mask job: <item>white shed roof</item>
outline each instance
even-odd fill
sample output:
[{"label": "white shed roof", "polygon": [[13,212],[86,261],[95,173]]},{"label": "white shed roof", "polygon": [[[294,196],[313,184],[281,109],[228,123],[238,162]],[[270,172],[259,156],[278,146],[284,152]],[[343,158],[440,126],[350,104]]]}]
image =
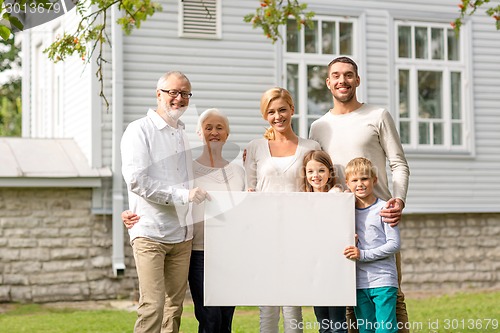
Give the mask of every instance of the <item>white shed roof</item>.
[{"label": "white shed roof", "polygon": [[0,137],[0,186],[11,187],[100,187],[102,178],[112,177],[112,171],[108,168],[91,168],[82,151],[72,139],[49,139],[15,138]]}]

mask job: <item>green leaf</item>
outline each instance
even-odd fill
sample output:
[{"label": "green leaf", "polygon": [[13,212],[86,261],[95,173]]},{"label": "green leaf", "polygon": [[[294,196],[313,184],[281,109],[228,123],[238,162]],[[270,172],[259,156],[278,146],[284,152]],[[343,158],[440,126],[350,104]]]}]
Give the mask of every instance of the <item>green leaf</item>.
[{"label": "green leaf", "polygon": [[15,27],[21,31],[23,30],[24,26],[22,22],[16,17],[15,16],[11,16],[9,19],[9,21],[11,24],[11,25]]},{"label": "green leaf", "polygon": [[0,37],[4,40],[8,40],[11,34],[11,30],[5,26],[1,26],[0,24]]}]

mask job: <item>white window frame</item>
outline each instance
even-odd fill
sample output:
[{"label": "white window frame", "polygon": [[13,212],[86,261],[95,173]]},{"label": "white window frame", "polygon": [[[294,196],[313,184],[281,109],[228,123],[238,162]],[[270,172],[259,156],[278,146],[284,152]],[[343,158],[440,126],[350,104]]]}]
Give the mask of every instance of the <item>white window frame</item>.
[{"label": "white window frame", "polygon": [[[179,0],[178,6],[179,10],[178,11],[179,15],[178,26],[179,37],[189,38],[210,39],[222,39],[221,24],[221,19],[222,13],[221,4],[221,0]],[[184,30],[185,14],[185,5],[189,3],[189,4],[193,5],[199,5],[200,7],[205,5],[209,6],[215,11],[212,13],[207,13],[207,15],[213,15],[213,18],[208,16],[208,21],[215,20],[214,24],[215,30],[213,33],[203,32],[203,24],[207,22],[207,16],[203,16],[203,14],[197,14],[199,19],[200,27],[199,32],[190,32]]]},{"label": "white window frame", "polygon": [[[466,59],[470,59],[467,54],[469,48],[466,42],[470,32],[463,27],[459,36],[459,60],[446,60],[448,46],[446,42],[446,34],[444,46],[445,56],[444,60],[430,59],[416,59],[415,54],[415,48],[414,27],[434,28],[451,29],[449,22],[399,20],[394,19],[394,83],[394,116],[399,128],[400,123],[399,100],[399,70],[408,70],[410,83],[409,112],[410,130],[410,143],[403,143],[404,150],[410,153],[418,153],[441,154],[445,152],[464,154],[472,153],[472,113],[470,88],[470,66]],[[442,121],[444,125],[443,132],[443,144],[434,144],[430,135],[431,140],[430,144],[419,144],[419,124],[423,119],[419,118],[418,111],[418,71],[434,71],[441,72],[443,80],[442,89]],[[453,71],[461,73],[461,82],[460,93],[462,98],[461,105],[462,145],[453,145],[451,128],[454,121],[451,115],[451,82],[450,75]],[[399,26],[411,26],[411,58],[399,58]],[[430,46],[431,40],[428,36],[428,53],[432,52]],[[435,122],[432,117],[427,120],[431,123]]]},{"label": "white window frame", "polygon": [[[287,64],[298,64],[298,85],[297,100],[295,101],[295,111],[294,118],[298,120],[298,128],[294,129],[300,137],[308,137],[309,127],[309,118],[307,102],[307,94],[308,82],[307,69],[309,65],[327,66],[330,61],[339,56],[348,56],[358,63],[361,68],[363,66],[362,57],[363,45],[361,45],[362,37],[360,34],[361,28],[364,24],[362,17],[356,16],[325,16],[317,15],[312,20],[318,22],[318,27],[323,22],[336,22],[337,30],[337,35],[339,32],[338,27],[339,23],[347,22],[352,23],[353,28],[352,33],[353,38],[352,43],[352,54],[347,55],[338,53],[330,54],[321,54],[322,29],[318,30],[318,53],[304,53],[305,29],[303,28],[299,31],[301,43],[300,52],[287,52],[287,43],[286,26],[283,33],[284,39],[281,52],[283,57],[282,66],[283,87],[287,85]],[[332,100],[330,107],[334,106],[330,91],[326,88],[324,94]],[[366,94],[362,85],[358,90],[358,96],[363,96]],[[324,113],[329,111],[325,108]],[[335,42],[339,43],[338,38]],[[335,50],[339,51],[338,46]],[[325,75],[325,82],[327,77]]]}]

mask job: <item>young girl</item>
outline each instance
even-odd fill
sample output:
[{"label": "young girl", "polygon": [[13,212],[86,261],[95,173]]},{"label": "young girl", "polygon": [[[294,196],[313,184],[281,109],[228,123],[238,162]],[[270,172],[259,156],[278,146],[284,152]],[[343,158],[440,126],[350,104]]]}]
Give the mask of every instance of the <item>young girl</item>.
[{"label": "young girl", "polygon": [[303,170],[304,176],[303,180],[304,192],[342,192],[342,188],[340,184],[336,184],[334,167],[330,157],[327,153],[321,150],[313,150],[304,155],[303,166]]},{"label": "young girl", "polygon": [[[336,183],[334,167],[330,157],[327,153],[321,150],[313,150],[304,155],[303,166],[303,186],[305,192],[342,192],[342,187]],[[339,306],[333,307],[315,306],[314,310],[317,320],[320,325],[319,332],[323,333],[338,332],[347,333],[346,324],[346,307]]]}]

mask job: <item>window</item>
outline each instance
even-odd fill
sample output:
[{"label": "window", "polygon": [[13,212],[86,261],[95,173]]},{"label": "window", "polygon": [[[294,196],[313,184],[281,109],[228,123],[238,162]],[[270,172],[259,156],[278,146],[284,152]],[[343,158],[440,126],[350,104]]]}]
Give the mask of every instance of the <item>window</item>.
[{"label": "window", "polygon": [[220,0],[180,0],[179,14],[180,12],[179,26],[180,36],[184,37],[203,38],[213,39],[214,38],[221,38],[220,17],[221,8],[220,7]]},{"label": "window", "polygon": [[406,22],[396,22],[396,37],[397,43],[396,62],[397,83],[399,91],[397,95],[397,102],[400,136],[405,147],[418,149],[447,150],[462,150],[466,147],[464,107],[466,103],[464,91],[465,83],[465,66],[462,53],[463,43],[448,24],[428,24],[420,22]]},{"label": "window", "polygon": [[351,57],[356,60],[356,46],[354,42],[355,38],[356,21],[348,18],[325,18],[315,17],[312,27],[306,27],[300,30],[297,29],[297,22],[289,19],[286,30],[286,41],[284,45],[284,67],[285,85],[294,98],[296,112],[293,119],[293,127],[300,136],[307,137],[311,123],[326,113],[331,108],[333,101],[325,82],[327,75],[327,64],[336,57],[343,55]]}]

